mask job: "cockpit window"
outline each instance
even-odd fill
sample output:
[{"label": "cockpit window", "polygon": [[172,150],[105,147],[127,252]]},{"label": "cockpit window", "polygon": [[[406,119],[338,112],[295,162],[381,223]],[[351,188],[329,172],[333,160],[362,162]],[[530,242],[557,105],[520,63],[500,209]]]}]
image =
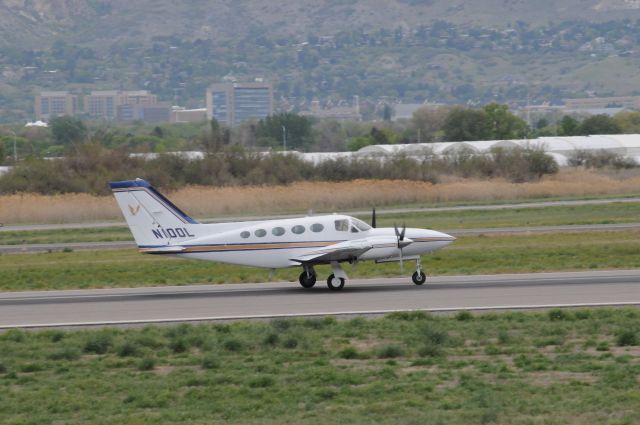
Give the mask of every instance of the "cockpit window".
[{"label": "cockpit window", "polygon": [[335,229],[338,231],[348,231],[349,229],[349,224],[348,220],[344,219],[340,219],[342,220],[335,220]]},{"label": "cockpit window", "polygon": [[371,226],[370,226],[366,223],[358,219],[354,218],[352,218],[352,224],[356,226],[360,231],[367,231],[371,229]]}]

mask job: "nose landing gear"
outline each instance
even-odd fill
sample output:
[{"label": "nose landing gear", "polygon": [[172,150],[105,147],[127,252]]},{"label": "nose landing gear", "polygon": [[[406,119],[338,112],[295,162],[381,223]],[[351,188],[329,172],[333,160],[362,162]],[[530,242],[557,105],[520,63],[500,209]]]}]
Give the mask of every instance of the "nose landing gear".
[{"label": "nose landing gear", "polygon": [[413,283],[417,285],[421,285],[425,283],[426,279],[426,274],[422,271],[421,266],[421,261],[419,256],[416,261],[416,271],[413,273],[412,278]]}]

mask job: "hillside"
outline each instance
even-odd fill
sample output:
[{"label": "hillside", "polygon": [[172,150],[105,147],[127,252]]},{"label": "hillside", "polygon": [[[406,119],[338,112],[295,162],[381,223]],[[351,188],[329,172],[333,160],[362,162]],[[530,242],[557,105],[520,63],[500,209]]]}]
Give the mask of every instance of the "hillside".
[{"label": "hillside", "polygon": [[564,97],[598,94],[632,94],[639,89],[640,41],[640,0],[565,0],[561,1],[483,0],[472,2],[457,0],[336,0],[269,2],[254,0],[135,0],[4,0],[0,7],[0,122],[33,119],[33,95],[43,89],[84,91],[104,88],[149,89],[163,99],[190,106],[202,106],[206,86],[229,75],[245,81],[262,76],[274,83],[279,108],[295,110],[306,107],[315,96],[324,101],[343,102],[358,94],[370,110],[383,99],[421,102],[427,99],[440,102],[481,103],[491,100],[522,104],[529,95],[531,102],[557,102]]},{"label": "hillside", "polygon": [[462,0],[306,0],[278,2],[265,2],[261,0],[194,0],[187,2],[168,0],[4,0],[0,6],[0,45],[9,46],[17,44],[32,47],[47,45],[60,36],[70,41],[92,44],[108,41],[148,41],[155,36],[176,36],[187,40],[200,39],[232,39],[261,32],[276,36],[291,36],[300,38],[310,32],[317,34],[330,34],[354,28],[376,29],[380,28],[413,27],[440,19],[458,24],[504,26],[520,21],[535,25],[568,20],[602,21],[640,16],[640,2],[632,0],[542,0],[534,2],[527,0],[485,0],[470,2]]}]

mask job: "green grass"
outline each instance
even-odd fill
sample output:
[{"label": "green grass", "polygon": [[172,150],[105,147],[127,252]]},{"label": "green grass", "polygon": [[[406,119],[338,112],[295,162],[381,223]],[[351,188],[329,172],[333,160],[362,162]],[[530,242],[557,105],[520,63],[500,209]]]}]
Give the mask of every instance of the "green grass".
[{"label": "green grass", "polygon": [[[178,285],[205,283],[263,282],[268,276],[268,270],[142,254],[132,249],[122,250],[62,252],[0,256],[0,290],[21,290]],[[526,234],[491,236],[474,236],[462,237],[446,248],[424,257],[423,266],[431,275],[537,272],[549,271],[640,268],[640,231],[612,232]],[[363,261],[354,272],[347,264],[346,270],[351,278],[401,275],[397,263],[378,264]],[[299,268],[277,270],[273,280],[297,281]],[[316,269],[321,280],[331,272],[324,266]],[[407,262],[405,276],[412,274],[412,264]]]},{"label": "green grass", "polygon": [[240,424],[327,423],[379,424],[598,423],[634,424],[640,422],[640,364],[637,344],[620,346],[615,342],[621,332],[640,333],[640,311],[636,309],[601,309],[552,312],[435,316],[417,312],[396,313],[377,320],[321,318],[164,327],[150,326],[140,330],[107,329],[84,331],[9,331],[0,335],[0,424],[78,423],[121,424],[228,423]]},{"label": "green grass", "polygon": [[[452,211],[378,215],[378,226],[391,226],[405,222],[410,227],[441,229],[458,229],[533,226],[587,224],[628,223],[640,222],[640,203],[615,203],[611,204],[558,207],[530,208],[495,210],[491,211],[481,210]],[[125,226],[105,228],[52,230],[0,232],[0,245],[47,243],[124,241],[132,240],[131,234]],[[359,217],[369,223],[371,217],[367,215]]]}]

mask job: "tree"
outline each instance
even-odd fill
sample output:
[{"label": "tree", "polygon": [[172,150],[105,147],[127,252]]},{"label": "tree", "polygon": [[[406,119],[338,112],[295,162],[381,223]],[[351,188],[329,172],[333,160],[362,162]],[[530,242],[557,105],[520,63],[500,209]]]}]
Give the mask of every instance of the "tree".
[{"label": "tree", "polygon": [[565,114],[561,120],[559,124],[559,132],[561,136],[572,136],[578,133],[579,122],[574,118]]},{"label": "tree", "polygon": [[586,118],[580,125],[578,129],[578,134],[583,135],[606,134],[618,134],[622,131],[617,123],[609,115],[599,114],[601,115],[596,115]]},{"label": "tree", "polygon": [[0,143],[0,164],[3,164],[5,160],[6,154],[5,149],[5,145],[4,143]]},{"label": "tree", "polygon": [[312,125],[310,119],[293,113],[281,113],[269,116],[259,121],[256,130],[256,135],[258,139],[265,143],[274,147],[279,147],[283,145],[283,137],[286,137],[286,141],[287,149],[305,149],[313,143],[312,130]]},{"label": "tree", "polygon": [[629,134],[636,133],[640,133],[640,112],[621,112],[616,114],[614,118],[615,123],[620,127],[622,133]]},{"label": "tree", "polygon": [[56,144],[67,145],[80,143],[85,141],[88,133],[87,128],[82,120],[71,116],[62,116],[51,119],[49,125]]},{"label": "tree", "polygon": [[212,118],[210,122],[210,130],[209,134],[204,135],[202,139],[202,145],[203,149],[207,154],[211,154],[220,151],[227,140],[229,133],[222,128],[219,123],[215,118]]},{"label": "tree", "polygon": [[484,110],[474,109],[469,109],[458,107],[450,111],[445,120],[443,128],[445,141],[460,141],[489,140],[491,137],[491,125],[489,118]]},{"label": "tree", "polygon": [[437,140],[442,137],[442,131],[446,118],[451,109],[444,107],[435,108],[426,106],[418,109],[414,112],[411,121],[412,126],[416,131],[420,133],[419,141],[429,142]]},{"label": "tree", "polygon": [[495,103],[491,103],[484,106],[483,109],[487,115],[488,120],[491,128],[491,138],[495,140],[506,139],[517,139],[525,137],[528,132],[528,127],[524,120],[516,116],[510,112],[507,105],[502,105]]}]

